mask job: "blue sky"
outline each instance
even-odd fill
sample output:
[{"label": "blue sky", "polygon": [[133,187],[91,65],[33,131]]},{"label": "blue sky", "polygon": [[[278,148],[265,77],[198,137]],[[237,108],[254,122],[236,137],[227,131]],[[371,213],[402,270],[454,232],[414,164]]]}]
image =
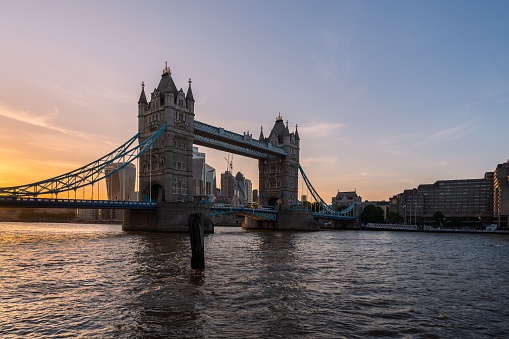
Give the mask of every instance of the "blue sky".
[{"label": "blue sky", "polygon": [[[479,178],[509,157],[507,130],[509,119],[509,1],[132,1],[21,1],[0,1],[1,60],[0,65],[0,185],[7,186],[37,181],[75,169],[109,152],[137,132],[137,102],[143,80],[149,93],[157,86],[166,60],[177,87],[186,88],[188,79],[192,78],[197,120],[240,133],[248,131],[258,137],[261,124],[267,134],[279,112],[292,128],[298,123],[301,140],[301,165],[326,202],[339,191],[356,190],[364,199],[380,200],[421,184],[443,179]],[[234,172],[241,171],[258,186],[257,161],[234,156]],[[199,148],[207,153],[207,161],[220,172],[226,169],[225,153]]]}]

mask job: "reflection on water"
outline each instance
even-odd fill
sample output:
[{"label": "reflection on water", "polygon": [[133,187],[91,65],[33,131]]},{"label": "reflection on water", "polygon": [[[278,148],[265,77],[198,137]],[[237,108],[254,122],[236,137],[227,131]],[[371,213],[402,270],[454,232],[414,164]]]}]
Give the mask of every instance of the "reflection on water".
[{"label": "reflection on water", "polygon": [[216,234],[205,235],[206,271],[190,269],[191,248],[187,234],[135,233],[121,232],[119,225],[91,225],[0,223],[0,337],[11,338],[131,338],[204,337],[209,338],[242,337],[252,338],[303,337],[307,338],[354,337],[504,337],[509,331],[509,237],[488,235],[331,231],[308,233],[286,232],[245,232],[238,228],[216,228]]}]

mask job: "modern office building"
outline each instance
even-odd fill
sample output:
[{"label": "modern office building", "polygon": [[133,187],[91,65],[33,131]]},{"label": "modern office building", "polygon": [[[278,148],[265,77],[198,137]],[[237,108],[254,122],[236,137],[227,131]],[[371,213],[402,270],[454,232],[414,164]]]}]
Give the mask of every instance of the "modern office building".
[{"label": "modern office building", "polygon": [[243,174],[240,172],[238,172],[235,177],[235,195],[237,196],[239,205],[243,205],[247,204],[247,199],[248,195],[247,194],[247,190],[245,182],[245,178]]},{"label": "modern office building", "polygon": [[119,170],[125,163],[114,163],[106,166],[105,171],[106,175],[112,172],[117,171],[106,178],[106,184],[108,200],[120,200],[133,201],[137,200],[135,193],[136,171],[136,167],[133,163],[128,164],[123,168]]},{"label": "modern office building", "polygon": [[506,163],[498,164],[494,171],[493,176],[493,210],[494,218],[498,225],[498,227],[509,227],[509,159]]},{"label": "modern office building", "polygon": [[216,187],[216,172],[214,168],[206,164],[206,154],[198,151],[198,147],[193,147],[193,159],[192,157],[193,165],[192,192],[192,195],[196,197],[196,196],[207,197],[209,202],[213,203],[215,201]]},{"label": "modern office building", "polygon": [[463,224],[479,224],[492,222],[493,216],[493,172],[486,172],[484,178],[478,179],[438,180],[433,184],[422,184],[415,188],[407,190],[390,199],[392,205],[398,206],[400,214],[407,223],[426,223],[431,221],[435,212],[441,211],[448,220],[455,218],[460,219]]},{"label": "modern office building", "polygon": [[[135,191],[136,175],[136,166],[131,163],[122,168],[121,168],[125,163],[116,163],[108,165],[105,169],[107,175],[112,172],[114,172],[106,178],[106,182],[107,200],[115,200],[136,201],[138,198]],[[117,209],[88,210],[84,209],[79,209],[77,212],[77,219],[82,220],[94,221],[103,220],[122,220],[123,216],[123,210]]]},{"label": "modern office building", "polygon": [[220,198],[221,202],[229,204],[233,204],[234,197],[235,193],[235,177],[232,175],[231,171],[224,171],[226,172],[221,174],[221,196]]},{"label": "modern office building", "polygon": [[246,178],[245,181],[246,190],[247,198],[247,203],[249,204],[253,203],[253,193],[252,184],[251,180]]}]

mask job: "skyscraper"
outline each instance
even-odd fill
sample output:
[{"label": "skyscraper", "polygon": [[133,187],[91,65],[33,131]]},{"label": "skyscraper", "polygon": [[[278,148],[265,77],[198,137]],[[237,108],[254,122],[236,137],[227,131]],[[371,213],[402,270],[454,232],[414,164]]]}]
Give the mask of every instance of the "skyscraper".
[{"label": "skyscraper", "polygon": [[216,172],[214,168],[206,164],[205,160],[206,156],[205,153],[198,152],[198,147],[193,147],[193,171],[192,188],[192,192],[193,196],[208,196],[209,201],[212,202],[215,200],[216,182]]},{"label": "skyscraper", "polygon": [[128,164],[123,168],[119,170],[125,163],[114,163],[106,166],[105,171],[106,175],[111,174],[106,179],[107,192],[108,200],[122,200],[131,201],[136,200],[135,192],[136,172],[136,167],[133,163]]},{"label": "skyscraper", "polygon": [[230,171],[224,171],[226,172],[221,174],[221,200],[222,200],[227,203],[232,203],[234,195],[235,189],[235,178]]}]

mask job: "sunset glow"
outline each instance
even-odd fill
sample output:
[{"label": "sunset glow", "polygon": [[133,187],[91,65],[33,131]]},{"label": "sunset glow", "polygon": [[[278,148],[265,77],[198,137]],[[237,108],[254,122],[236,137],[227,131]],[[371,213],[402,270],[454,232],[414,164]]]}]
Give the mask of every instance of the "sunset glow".
[{"label": "sunset glow", "polygon": [[[462,178],[479,178],[509,157],[506,139],[509,116],[509,2],[420,1],[338,1],[304,2],[166,1],[132,2],[3,1],[0,22],[2,49],[0,92],[0,187],[32,183],[65,173],[91,162],[118,147],[137,132],[137,104],[143,80],[148,94],[157,86],[164,64],[168,63],[177,88],[186,88],[188,79],[192,78],[197,120],[242,134],[247,131],[258,137],[261,125],[267,134],[279,112],[293,129],[297,123],[301,140],[301,164],[315,187],[327,202],[339,191],[356,191],[363,199],[381,200],[423,183]],[[240,171],[258,187],[257,161],[234,155],[233,172]],[[200,148],[219,175],[226,167],[224,152]],[[299,186],[299,195],[307,192]]]}]

